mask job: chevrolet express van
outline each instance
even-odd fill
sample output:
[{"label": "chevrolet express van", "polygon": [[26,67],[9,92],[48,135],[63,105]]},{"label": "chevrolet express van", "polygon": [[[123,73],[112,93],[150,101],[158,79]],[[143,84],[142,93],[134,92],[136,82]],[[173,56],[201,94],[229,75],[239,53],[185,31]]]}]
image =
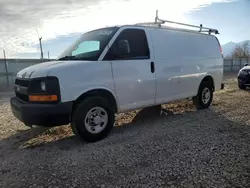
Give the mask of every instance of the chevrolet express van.
[{"label": "chevrolet express van", "polygon": [[212,33],[218,34],[218,30],[208,29],[206,34],[203,27],[198,31],[166,27],[162,26],[163,21],[159,23],[127,25],[103,28],[87,32],[61,54],[57,60],[34,65],[26,68],[17,73],[15,83],[15,95],[10,101],[14,116],[28,126],[34,125],[45,126],[56,126],[70,124],[74,133],[82,139],[88,142],[93,142],[104,138],[109,134],[114,124],[114,114],[166,103],[176,100],[187,98],[192,98],[198,109],[204,109],[209,107],[213,98],[213,92],[223,87],[223,57],[219,41]]}]

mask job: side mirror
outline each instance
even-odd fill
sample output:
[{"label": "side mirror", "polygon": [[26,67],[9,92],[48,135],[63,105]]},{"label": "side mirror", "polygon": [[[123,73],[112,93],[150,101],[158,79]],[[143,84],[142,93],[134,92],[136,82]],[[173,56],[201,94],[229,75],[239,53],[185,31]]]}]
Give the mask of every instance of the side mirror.
[{"label": "side mirror", "polygon": [[245,63],[244,66],[248,66],[248,63]]},{"label": "side mirror", "polygon": [[119,40],[117,44],[116,54],[118,57],[122,57],[126,56],[130,53],[130,49],[129,42],[126,40]]}]

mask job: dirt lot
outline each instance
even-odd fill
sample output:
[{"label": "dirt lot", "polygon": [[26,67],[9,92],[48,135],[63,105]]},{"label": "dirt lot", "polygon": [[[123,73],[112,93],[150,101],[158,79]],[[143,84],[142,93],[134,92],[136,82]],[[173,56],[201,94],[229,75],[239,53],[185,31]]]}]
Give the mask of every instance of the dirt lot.
[{"label": "dirt lot", "polygon": [[249,91],[240,91],[237,87],[235,79],[227,79],[225,90],[215,93],[213,105],[208,110],[195,111],[191,102],[186,100],[169,104],[163,106],[167,114],[150,109],[117,115],[117,125],[109,137],[99,142],[90,144],[80,142],[72,133],[68,126],[46,129],[38,127],[31,129],[24,126],[12,116],[7,97],[0,97],[0,187],[105,187],[208,187],[250,187],[250,119],[249,115],[250,97]]}]

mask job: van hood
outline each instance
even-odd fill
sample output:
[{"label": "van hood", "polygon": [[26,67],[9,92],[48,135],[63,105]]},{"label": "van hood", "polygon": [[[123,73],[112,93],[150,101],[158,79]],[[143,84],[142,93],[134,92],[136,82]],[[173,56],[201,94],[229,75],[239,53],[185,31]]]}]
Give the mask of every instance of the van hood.
[{"label": "van hood", "polygon": [[16,76],[18,78],[28,79],[31,78],[45,77],[48,76],[49,73],[52,68],[54,68],[64,66],[70,66],[81,63],[86,63],[89,61],[49,61],[45,62],[30,66],[19,71]]}]

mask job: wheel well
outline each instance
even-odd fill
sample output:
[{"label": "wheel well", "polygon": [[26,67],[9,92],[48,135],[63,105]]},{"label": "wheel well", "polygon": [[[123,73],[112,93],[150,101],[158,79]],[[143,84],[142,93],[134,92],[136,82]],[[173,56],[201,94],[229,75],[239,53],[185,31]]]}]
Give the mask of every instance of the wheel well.
[{"label": "wheel well", "polygon": [[201,82],[201,83],[206,82],[207,82],[212,85],[213,89],[213,92],[215,88],[214,83],[214,81],[212,77],[211,76],[207,76],[205,77],[204,77],[202,81]]},{"label": "wheel well", "polygon": [[78,97],[75,101],[73,105],[73,108],[72,109],[74,110],[76,105],[78,104],[85,99],[89,97],[98,96],[102,97],[108,100],[112,111],[117,112],[117,104],[115,99],[112,93],[104,89],[94,89],[96,90],[92,90],[85,93]]}]

